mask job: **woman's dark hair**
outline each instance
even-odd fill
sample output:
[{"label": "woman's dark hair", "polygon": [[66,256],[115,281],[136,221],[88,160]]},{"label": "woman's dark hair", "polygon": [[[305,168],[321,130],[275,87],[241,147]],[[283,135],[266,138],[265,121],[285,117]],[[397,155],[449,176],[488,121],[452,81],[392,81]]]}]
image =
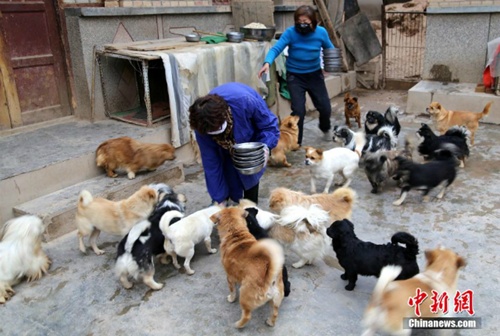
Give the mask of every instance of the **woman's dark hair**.
[{"label": "woman's dark hair", "polygon": [[298,7],[294,13],[294,22],[297,23],[300,16],[306,16],[310,19],[313,29],[315,29],[316,28],[318,23],[315,10],[310,6],[308,5],[303,5],[299,7]]},{"label": "woman's dark hair", "polygon": [[190,115],[189,116],[190,127],[202,134],[206,134],[209,132],[217,131],[226,120],[227,111],[229,107],[225,100],[221,96],[214,94],[210,94],[199,98],[190,106],[189,111]]}]

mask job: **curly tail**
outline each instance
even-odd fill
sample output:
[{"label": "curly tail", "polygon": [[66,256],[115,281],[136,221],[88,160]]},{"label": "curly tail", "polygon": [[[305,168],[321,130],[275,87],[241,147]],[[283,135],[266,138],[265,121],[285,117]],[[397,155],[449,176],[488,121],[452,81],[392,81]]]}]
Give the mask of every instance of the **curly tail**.
[{"label": "curly tail", "polygon": [[282,247],[279,243],[272,239],[260,239],[250,248],[249,253],[255,256],[260,255],[264,255],[268,256],[270,262],[264,280],[265,284],[269,287],[273,287],[277,280],[278,276],[282,273],[282,269],[284,264],[284,252]]},{"label": "curly tail", "polygon": [[86,190],[82,190],[80,193],[78,202],[78,206],[83,208],[88,206],[93,200],[93,198],[90,192]]},{"label": "curly tail", "polygon": [[378,305],[381,301],[382,296],[388,284],[393,281],[398,277],[402,270],[402,266],[389,265],[384,267],[381,271],[380,275],[373,292],[371,301],[371,305]]},{"label": "curly tail", "polygon": [[391,148],[391,149],[395,149],[397,147],[398,141],[397,136],[393,127],[391,126],[382,126],[377,133],[378,136],[383,137],[384,137],[390,140]]},{"label": "curly tail", "polygon": [[102,167],[105,166],[106,160],[105,154],[104,153],[104,149],[103,147],[107,146],[107,140],[99,145],[96,151],[96,164],[98,167]]},{"label": "curly tail", "polygon": [[481,113],[477,113],[477,117],[476,115],[477,120],[478,120],[489,114],[490,108],[493,103],[493,101],[489,101],[491,102],[488,102]]},{"label": "curly tail", "polygon": [[404,244],[406,248],[406,254],[408,258],[412,259],[416,258],[416,254],[417,256],[419,252],[419,247],[417,239],[412,235],[408,233],[404,232],[397,232],[392,236],[391,240],[392,244]]},{"label": "curly tail", "polygon": [[357,132],[354,134],[354,138],[355,146],[354,151],[356,152],[361,156],[362,151],[366,143],[366,136],[364,132]]},{"label": "curly tail", "polygon": [[334,196],[338,199],[343,201],[347,203],[351,206],[353,205],[356,199],[356,194],[354,190],[350,188],[346,187],[342,187],[337,189],[331,194]]}]

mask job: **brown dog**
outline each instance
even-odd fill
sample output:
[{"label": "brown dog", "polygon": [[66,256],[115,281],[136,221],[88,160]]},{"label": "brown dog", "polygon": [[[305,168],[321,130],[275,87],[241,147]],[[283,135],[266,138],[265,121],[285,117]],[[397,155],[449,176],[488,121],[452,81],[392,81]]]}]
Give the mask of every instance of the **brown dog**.
[{"label": "brown dog", "polygon": [[362,335],[371,335],[378,330],[383,330],[390,334],[411,334],[411,329],[403,329],[403,317],[417,317],[415,311],[416,307],[409,304],[409,299],[415,297],[419,289],[428,298],[419,306],[421,317],[439,317],[439,315],[431,312],[429,300],[432,296],[432,291],[436,291],[439,295],[446,294],[452,297],[456,292],[456,284],[458,276],[458,270],[466,264],[464,259],[449,249],[439,248],[432,250],[427,250],[425,254],[427,265],[425,271],[407,280],[392,281],[400,274],[401,266],[388,266],[383,268],[364,316],[363,323],[366,329]]},{"label": "brown dog", "polygon": [[175,159],[175,148],[169,144],[164,144],[142,143],[129,137],[122,137],[108,140],[99,145],[96,152],[96,162],[97,166],[104,168],[109,177],[117,177],[115,170],[122,169],[126,171],[129,179],[134,179],[137,172],[143,170],[148,170],[152,171],[156,169],[166,161]]},{"label": "brown dog", "polygon": [[452,126],[465,126],[471,133],[471,145],[473,145],[475,133],[479,126],[479,120],[488,114],[493,101],[489,101],[486,105],[481,113],[466,111],[459,111],[447,110],[439,102],[432,102],[427,109],[427,111],[430,115],[439,133],[442,135]]},{"label": "brown dog", "polygon": [[211,220],[216,224],[221,242],[220,246],[221,258],[227,277],[230,293],[227,299],[230,303],[236,300],[236,285],[240,284],[240,304],[242,311],[241,319],[234,325],[238,328],[243,328],[250,319],[252,311],[270,301],[272,302],[272,312],[266,323],[270,326],[274,326],[284,294],[284,289],[282,277],[282,270],[284,262],[284,253],[282,247],[276,241],[269,239],[256,240],[248,230],[245,218],[248,214],[243,208],[226,208],[211,216]]},{"label": "brown dog", "polygon": [[278,143],[276,147],[272,149],[271,154],[269,160],[269,165],[274,166],[279,166],[279,165],[287,167],[292,166],[287,161],[286,152],[297,150],[301,147],[298,143],[298,135],[299,131],[298,124],[300,117],[298,116],[289,116],[284,118],[280,126],[280,137]]},{"label": "brown dog", "polygon": [[89,241],[94,252],[98,255],[105,253],[99,249],[96,242],[101,231],[121,236],[122,237],[127,234],[132,227],[140,221],[148,218],[148,217],[153,210],[158,200],[158,192],[150,186],[142,186],[139,190],[126,199],[115,202],[104,198],[94,198],[88,190],[82,190],[79,196],[77,211],[75,219],[78,231],[79,243],[80,250],[86,254],[86,248],[83,241],[84,236],[90,235]]},{"label": "brown dog", "polygon": [[346,124],[350,129],[351,127],[350,118],[354,118],[358,124],[358,128],[361,128],[361,111],[360,107],[358,103],[358,98],[356,97],[351,97],[349,93],[347,92],[344,97],[344,105],[345,109],[344,110],[346,120]]},{"label": "brown dog", "polygon": [[332,193],[328,194],[324,193],[320,194],[307,195],[301,192],[291,190],[283,187],[279,187],[271,191],[269,199],[269,205],[270,209],[277,213],[281,213],[282,210],[288,206],[295,205],[309,206],[316,204],[329,213],[331,221],[346,219],[351,219],[352,209],[356,197],[356,193],[352,189],[344,187],[338,188]]}]

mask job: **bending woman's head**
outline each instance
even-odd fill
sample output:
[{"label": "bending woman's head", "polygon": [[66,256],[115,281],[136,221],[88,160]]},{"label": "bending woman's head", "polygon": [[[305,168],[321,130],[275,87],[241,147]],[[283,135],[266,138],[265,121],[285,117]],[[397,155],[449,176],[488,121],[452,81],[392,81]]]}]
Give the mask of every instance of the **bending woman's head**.
[{"label": "bending woman's head", "polygon": [[311,26],[314,30],[317,26],[318,22],[316,17],[316,13],[314,9],[311,6],[307,5],[303,5],[299,7],[298,7],[294,13],[294,22],[297,23],[301,23],[300,21],[306,18],[310,21]]},{"label": "bending woman's head", "polygon": [[191,128],[200,133],[205,134],[219,130],[226,120],[227,112],[229,108],[228,104],[221,96],[214,94],[210,94],[199,98],[189,107],[189,119]]}]

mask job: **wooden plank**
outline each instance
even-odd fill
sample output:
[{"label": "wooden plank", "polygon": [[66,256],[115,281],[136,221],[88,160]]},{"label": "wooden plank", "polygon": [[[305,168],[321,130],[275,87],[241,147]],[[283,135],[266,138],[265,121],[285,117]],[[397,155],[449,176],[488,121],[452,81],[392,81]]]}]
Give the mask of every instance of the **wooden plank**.
[{"label": "wooden plank", "polygon": [[177,38],[172,38],[153,40],[148,40],[129,42],[121,43],[107,44],[103,45],[104,49],[104,50],[108,50],[112,51],[121,49],[125,49],[132,46],[146,45],[150,45],[160,43],[164,43],[174,41],[180,42],[185,41],[185,37],[179,37]]},{"label": "wooden plank", "polygon": [[155,44],[131,46],[130,46],[126,48],[130,50],[141,51],[148,51],[165,50],[179,48],[188,47],[201,44],[205,44],[207,43],[203,41],[197,42],[188,42],[184,41],[178,42],[171,41],[169,42],[164,42]]},{"label": "wooden plank", "polygon": [[[0,107],[0,123],[2,127],[11,128],[21,126],[23,125],[21,114],[21,109],[16,85],[14,77],[14,73],[10,63],[10,55],[6,49],[6,45],[3,34],[0,34],[0,78],[3,84],[3,85],[0,89],[4,91],[2,94],[5,98],[6,105],[2,104]],[[2,25],[3,23],[2,18],[2,14],[0,11],[0,31],[4,31]]]},{"label": "wooden plank", "polygon": [[233,22],[236,31],[239,31],[239,28],[251,23],[254,22],[262,23],[268,27],[275,27],[274,16],[274,5],[273,1],[266,0],[254,1],[237,0],[233,0],[231,4],[232,14],[233,18]]},{"label": "wooden plank", "polygon": [[[110,53],[111,54],[124,55],[122,56],[130,57],[142,60],[151,60],[160,59],[160,55],[155,55],[149,54],[145,52],[133,51],[132,50],[120,49],[121,50],[116,50]],[[104,55],[106,55],[106,52],[104,52]]]}]

